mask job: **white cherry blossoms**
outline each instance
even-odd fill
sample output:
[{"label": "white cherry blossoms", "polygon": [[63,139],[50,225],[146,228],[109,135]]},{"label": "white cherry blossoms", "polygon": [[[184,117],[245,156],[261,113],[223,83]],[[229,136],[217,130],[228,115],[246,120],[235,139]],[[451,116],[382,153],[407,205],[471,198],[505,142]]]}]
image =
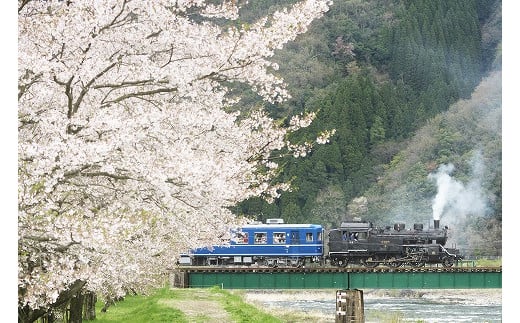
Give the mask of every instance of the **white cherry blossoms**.
[{"label": "white cherry blossoms", "polygon": [[[157,285],[180,252],[189,248],[223,241],[220,233],[241,222],[227,208],[251,196],[264,195],[275,199],[289,184],[271,184],[279,166],[269,158],[273,152],[286,149],[301,157],[313,144],[293,145],[286,141],[287,134],[311,123],[313,115],[296,117],[289,128],[280,127],[261,110],[245,117],[230,111],[237,99],[230,97],[226,83],[239,82],[247,84],[268,101],[274,102],[289,97],[282,80],[271,72],[277,67],[268,60],[275,50],[305,31],[310,23],[327,11],[330,1],[304,1],[246,28],[220,27],[205,17],[236,18],[239,9],[233,1],[148,1],[110,0],[56,1],[19,1],[18,28],[18,72],[19,256],[18,267],[19,307],[26,309],[48,308],[73,285],[80,283],[87,289],[109,296],[121,295],[130,289],[140,290]],[[319,134],[317,142],[324,143],[332,132]],[[190,19],[195,11],[201,19]]]}]

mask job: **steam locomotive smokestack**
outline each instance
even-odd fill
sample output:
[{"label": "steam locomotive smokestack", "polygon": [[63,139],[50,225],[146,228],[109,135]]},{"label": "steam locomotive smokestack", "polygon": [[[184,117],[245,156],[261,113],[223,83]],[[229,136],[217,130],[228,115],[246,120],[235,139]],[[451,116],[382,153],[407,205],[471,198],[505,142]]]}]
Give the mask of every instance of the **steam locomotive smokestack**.
[{"label": "steam locomotive smokestack", "polygon": [[434,220],[434,229],[439,229],[440,224],[440,220]]}]

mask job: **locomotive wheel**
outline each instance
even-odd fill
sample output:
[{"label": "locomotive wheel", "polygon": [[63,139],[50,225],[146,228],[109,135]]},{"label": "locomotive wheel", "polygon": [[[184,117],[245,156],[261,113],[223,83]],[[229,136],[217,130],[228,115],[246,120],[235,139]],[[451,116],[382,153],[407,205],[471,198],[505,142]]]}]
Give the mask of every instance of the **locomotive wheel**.
[{"label": "locomotive wheel", "polygon": [[410,266],[419,268],[420,267],[424,267],[425,265],[425,261],[414,261],[416,262],[412,262],[408,263],[410,264]]},{"label": "locomotive wheel", "polygon": [[342,267],[346,267],[348,264],[347,260],[344,258],[335,258],[333,259],[333,263],[335,266]]},{"label": "locomotive wheel", "polygon": [[363,260],[362,261],[363,265],[368,268],[374,268],[378,266],[379,264],[379,262],[377,261],[375,261],[375,257],[369,257]]},{"label": "locomotive wheel", "polygon": [[442,260],[443,267],[452,267],[454,263],[453,258],[449,257],[444,257]]},{"label": "locomotive wheel", "polygon": [[339,267],[346,267],[348,264],[348,262],[344,259],[338,259],[337,263]]},{"label": "locomotive wheel", "polygon": [[397,261],[395,257],[393,257],[389,259],[388,264],[391,267],[396,268],[400,267],[403,263],[401,261]]}]

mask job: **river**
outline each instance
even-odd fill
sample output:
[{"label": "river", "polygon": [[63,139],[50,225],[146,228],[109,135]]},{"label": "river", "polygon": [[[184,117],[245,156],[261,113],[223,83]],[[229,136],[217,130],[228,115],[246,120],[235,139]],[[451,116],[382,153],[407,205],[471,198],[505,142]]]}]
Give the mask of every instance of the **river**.
[{"label": "river", "polygon": [[[365,318],[366,323],[399,322],[425,322],[430,323],[453,322],[491,323],[502,322],[502,289],[480,289],[478,290],[364,290]],[[312,321],[324,323],[335,321],[336,299],[336,290],[319,291],[311,290],[266,291],[248,291],[244,294],[246,299],[261,306],[265,309],[276,314],[292,312],[305,312]]]}]

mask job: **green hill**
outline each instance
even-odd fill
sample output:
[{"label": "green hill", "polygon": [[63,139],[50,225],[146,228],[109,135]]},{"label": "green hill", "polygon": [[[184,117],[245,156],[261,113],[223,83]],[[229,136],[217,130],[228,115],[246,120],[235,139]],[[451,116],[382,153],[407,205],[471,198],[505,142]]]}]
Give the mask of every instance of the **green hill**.
[{"label": "green hill", "polygon": [[[439,1],[356,0],[352,1],[336,1],[326,16],[315,23],[309,31],[275,55],[274,59],[280,66],[279,73],[284,77],[293,98],[280,105],[265,105],[272,116],[284,122],[293,114],[305,111],[317,111],[317,118],[310,127],[301,130],[290,138],[294,143],[309,140],[325,129],[337,129],[329,144],[317,146],[306,158],[282,160],[279,180],[291,181],[292,189],[270,205],[257,197],[236,205],[233,212],[264,220],[268,218],[283,218],[288,222],[312,222],[335,226],[345,218],[360,216],[384,226],[403,221],[409,226],[416,222],[427,223],[433,218],[432,204],[438,189],[432,174],[442,168],[454,168],[447,176],[460,191],[476,191],[475,196],[465,192],[464,201],[469,199],[481,209],[468,210],[460,206],[449,209],[457,216],[441,218],[461,240],[452,239],[470,254],[497,254],[501,252],[500,232],[501,218],[501,40],[501,0]],[[291,1],[265,0],[244,7],[246,17],[255,17],[255,12],[269,12]],[[243,111],[262,103],[252,94],[245,94]],[[463,197],[448,203],[462,205]],[[457,232],[462,227],[464,234]]]}]

